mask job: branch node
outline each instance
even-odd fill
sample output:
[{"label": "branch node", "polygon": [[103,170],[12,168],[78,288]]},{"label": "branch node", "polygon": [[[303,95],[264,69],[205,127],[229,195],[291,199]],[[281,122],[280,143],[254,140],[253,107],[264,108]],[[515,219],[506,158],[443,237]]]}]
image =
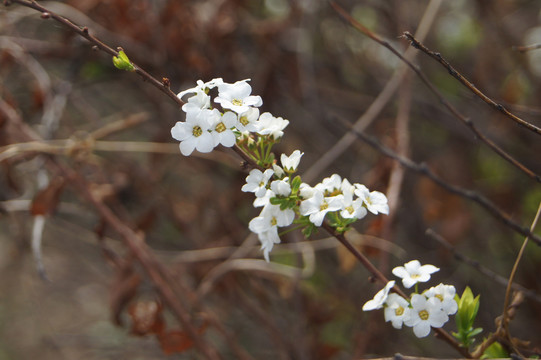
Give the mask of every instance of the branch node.
[{"label": "branch node", "polygon": [[163,76],[162,81],[163,86],[169,89],[171,84],[170,79],[166,77],[164,77]]},{"label": "branch node", "polygon": [[82,30],[84,34],[88,34],[89,32],[88,26],[87,28],[86,26],[82,28]]},{"label": "branch node", "polygon": [[44,12],[41,14],[41,18],[44,19],[50,19],[50,13],[46,12]]}]

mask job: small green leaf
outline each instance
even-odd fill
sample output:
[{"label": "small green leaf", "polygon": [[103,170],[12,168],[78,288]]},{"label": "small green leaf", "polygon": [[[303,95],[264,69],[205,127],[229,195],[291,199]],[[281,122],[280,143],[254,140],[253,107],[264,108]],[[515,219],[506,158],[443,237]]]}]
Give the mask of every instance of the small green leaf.
[{"label": "small green leaf", "polygon": [[301,177],[297,175],[291,182],[291,184],[292,194],[296,194],[298,191],[302,182]]},{"label": "small green leaf", "polygon": [[485,351],[481,357],[481,359],[492,359],[505,358],[509,358],[509,354],[507,352],[499,342],[495,342],[489,346]]},{"label": "small green leaf", "polygon": [[134,67],[127,56],[124,51],[120,50],[119,53],[118,58],[117,56],[113,56],[113,63],[115,67],[121,70],[130,71],[130,72],[135,71]]}]

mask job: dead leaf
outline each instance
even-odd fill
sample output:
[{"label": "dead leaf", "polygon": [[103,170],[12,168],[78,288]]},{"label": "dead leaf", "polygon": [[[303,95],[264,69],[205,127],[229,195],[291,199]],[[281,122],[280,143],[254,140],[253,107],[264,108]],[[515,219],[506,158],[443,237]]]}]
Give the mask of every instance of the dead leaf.
[{"label": "dead leaf", "polygon": [[58,204],[60,196],[62,192],[65,182],[64,178],[60,177],[54,177],[46,188],[41,190],[35,195],[31,205],[30,211],[33,216],[42,215],[48,215],[52,214],[55,210]]},{"label": "dead leaf", "polygon": [[163,332],[157,336],[164,354],[169,355],[175,353],[181,353],[189,349],[193,346],[193,341],[184,331],[178,330],[170,330],[172,331]]}]

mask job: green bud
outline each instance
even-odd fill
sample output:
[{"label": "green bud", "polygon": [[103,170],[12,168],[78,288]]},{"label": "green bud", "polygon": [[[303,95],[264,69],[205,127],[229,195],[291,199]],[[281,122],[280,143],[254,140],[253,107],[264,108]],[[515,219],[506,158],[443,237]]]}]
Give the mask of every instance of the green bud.
[{"label": "green bud", "polygon": [[135,68],[131,63],[124,51],[120,50],[119,52],[119,56],[113,56],[113,63],[115,67],[121,70],[129,71],[131,72],[135,71]]},{"label": "green bud", "polygon": [[482,331],[482,328],[472,328],[479,309],[479,301],[480,299],[479,294],[475,299],[470,288],[466,287],[461,297],[455,296],[458,306],[458,310],[455,319],[457,328],[457,332],[452,334],[462,343],[463,347],[468,347],[475,341],[474,337]]}]

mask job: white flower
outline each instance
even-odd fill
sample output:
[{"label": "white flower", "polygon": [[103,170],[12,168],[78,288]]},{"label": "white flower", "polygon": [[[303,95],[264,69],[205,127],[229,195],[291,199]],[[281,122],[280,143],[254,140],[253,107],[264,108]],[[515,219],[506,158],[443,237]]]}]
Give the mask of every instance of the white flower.
[{"label": "white flower", "polygon": [[276,195],[272,190],[268,189],[267,189],[263,196],[257,197],[256,198],[253,203],[253,206],[257,208],[257,207],[261,207],[265,206],[270,203],[270,200],[271,198],[276,196]]},{"label": "white flower", "polygon": [[204,109],[210,109],[210,96],[203,92],[197,92],[196,95],[189,98],[187,103],[182,106],[182,110],[187,113],[192,112],[198,113],[200,111]]},{"label": "white flower", "polygon": [[180,150],[183,155],[188,156],[196,149],[200,152],[207,153],[213,150],[214,146],[214,142],[212,136],[208,130],[212,126],[207,113],[211,110],[202,110],[199,114],[191,113],[187,113],[186,122],[177,122],[171,130],[172,137],[180,142]]},{"label": "white flower", "polygon": [[261,250],[263,250],[263,254],[266,261],[268,262],[270,261],[269,256],[270,251],[273,249],[274,244],[281,242],[278,232],[277,228],[273,228],[269,230],[258,234],[257,233],[260,243],[261,241]]},{"label": "white flower", "polygon": [[315,188],[329,194],[341,188],[342,182],[340,175],[336,174],[334,174],[329,177],[323,179],[320,183],[315,186]]},{"label": "white flower", "polygon": [[356,189],[355,193],[358,197],[362,199],[365,205],[370,212],[376,215],[379,213],[388,214],[389,212],[389,208],[386,197],[383,193],[376,191],[369,192],[366,186],[359,184],[355,184]]},{"label": "white flower", "polygon": [[284,154],[281,155],[281,163],[283,167],[287,172],[292,173],[296,171],[299,164],[300,160],[304,153],[301,153],[300,150],[295,150],[289,157]]},{"label": "white flower", "polygon": [[382,290],[381,290],[370,300],[365,303],[362,308],[363,311],[369,311],[373,310],[380,309],[384,306],[383,305],[387,299],[390,289],[395,285],[395,281],[389,281]]},{"label": "white flower", "polygon": [[355,190],[355,186],[351,184],[348,180],[349,179],[344,178],[340,186],[340,191],[341,189],[342,194],[346,195],[346,193],[350,193],[353,195]]},{"label": "white flower", "polygon": [[232,147],[236,142],[236,137],[232,129],[235,125],[237,121],[237,116],[235,113],[228,111],[222,115],[217,109],[213,109],[217,115],[214,119],[214,124],[211,129],[211,134],[213,138],[215,147],[220,144],[226,147]]},{"label": "white flower", "polygon": [[353,199],[353,191],[344,191],[343,194],[343,198],[342,209],[340,213],[341,216],[346,219],[351,219],[353,218],[360,219],[366,216],[367,212],[366,208],[363,205],[363,201],[360,199]]},{"label": "white flower", "polygon": [[384,310],[384,317],[386,322],[391,321],[392,325],[395,329],[401,329],[404,322],[409,319],[411,310],[409,307],[408,301],[401,296],[394,293],[388,295],[386,302],[386,306]]},{"label": "white flower", "polygon": [[258,127],[257,133],[261,135],[269,135],[275,139],[275,140],[280,139],[283,135],[283,131],[290,121],[284,119],[280,117],[276,118],[271,114],[265,111],[259,118],[257,122],[257,129]]},{"label": "white flower", "polygon": [[248,111],[251,106],[258,107],[262,105],[262,100],[260,96],[256,96],[250,95],[252,90],[251,86],[247,83],[250,79],[238,81],[233,84],[223,83],[218,85],[218,89],[219,93],[215,100],[218,103],[225,109],[229,109],[234,111],[238,114],[242,114]]},{"label": "white flower", "polygon": [[257,132],[258,129],[257,122],[260,113],[258,108],[249,108],[247,111],[239,115],[236,127],[239,131],[244,132]]},{"label": "white flower", "polygon": [[277,195],[288,197],[291,193],[291,186],[289,183],[289,178],[287,177],[281,180],[276,180],[271,183],[270,187],[273,192]]},{"label": "white flower", "polygon": [[405,325],[412,327],[415,335],[420,338],[425,337],[430,333],[431,327],[438,328],[442,327],[448,320],[448,316],[441,308],[441,303],[433,298],[428,299],[423,295],[417,294],[413,294],[411,300],[412,309],[411,310],[409,319],[404,321]]},{"label": "white flower", "polygon": [[414,285],[419,282],[426,282],[430,279],[430,275],[436,272],[440,269],[432,265],[425,265],[421,266],[420,262],[417,260],[412,260],[403,266],[395,267],[391,272],[396,276],[402,278],[402,281],[405,288],[410,288]]},{"label": "white flower", "polygon": [[325,197],[322,191],[315,189],[313,196],[301,202],[299,210],[301,215],[305,216],[309,216],[310,221],[317,226],[321,226],[325,216],[329,211],[336,211],[342,208],[343,195],[339,195],[331,197]]},{"label": "white flower", "polygon": [[274,164],[273,162],[272,167],[275,173],[275,177],[279,179],[283,177],[285,174],[284,170],[279,166],[275,163]]},{"label": "white flower", "polygon": [[434,298],[441,303],[441,307],[448,315],[452,315],[456,313],[458,309],[458,305],[454,298],[456,291],[455,286],[449,285],[440,284],[435,287],[432,287],[423,294],[428,298]]},{"label": "white flower", "polygon": [[265,195],[267,189],[266,188],[268,182],[274,173],[273,169],[267,169],[264,173],[257,169],[252,169],[249,174],[246,178],[246,184],[240,189],[244,192],[254,192],[256,197],[260,197]]},{"label": "white flower", "polygon": [[299,196],[305,200],[311,198],[316,190],[312,187],[309,185],[305,183],[301,183],[299,190]]},{"label": "white flower", "polygon": [[201,80],[197,80],[197,86],[194,87],[183,91],[177,94],[177,97],[181,99],[183,96],[189,93],[196,93],[194,94],[202,93],[207,94],[207,91],[223,83],[223,82],[222,78],[215,78],[210,81],[205,83]]},{"label": "white flower", "polygon": [[262,244],[262,248],[264,252],[265,259],[269,262],[268,254],[272,249],[274,244],[281,242],[276,228],[290,225],[293,221],[296,213],[291,209],[286,209],[282,211],[278,205],[269,204],[264,207],[259,216],[251,220],[249,224],[249,229],[253,232],[257,234]]}]

